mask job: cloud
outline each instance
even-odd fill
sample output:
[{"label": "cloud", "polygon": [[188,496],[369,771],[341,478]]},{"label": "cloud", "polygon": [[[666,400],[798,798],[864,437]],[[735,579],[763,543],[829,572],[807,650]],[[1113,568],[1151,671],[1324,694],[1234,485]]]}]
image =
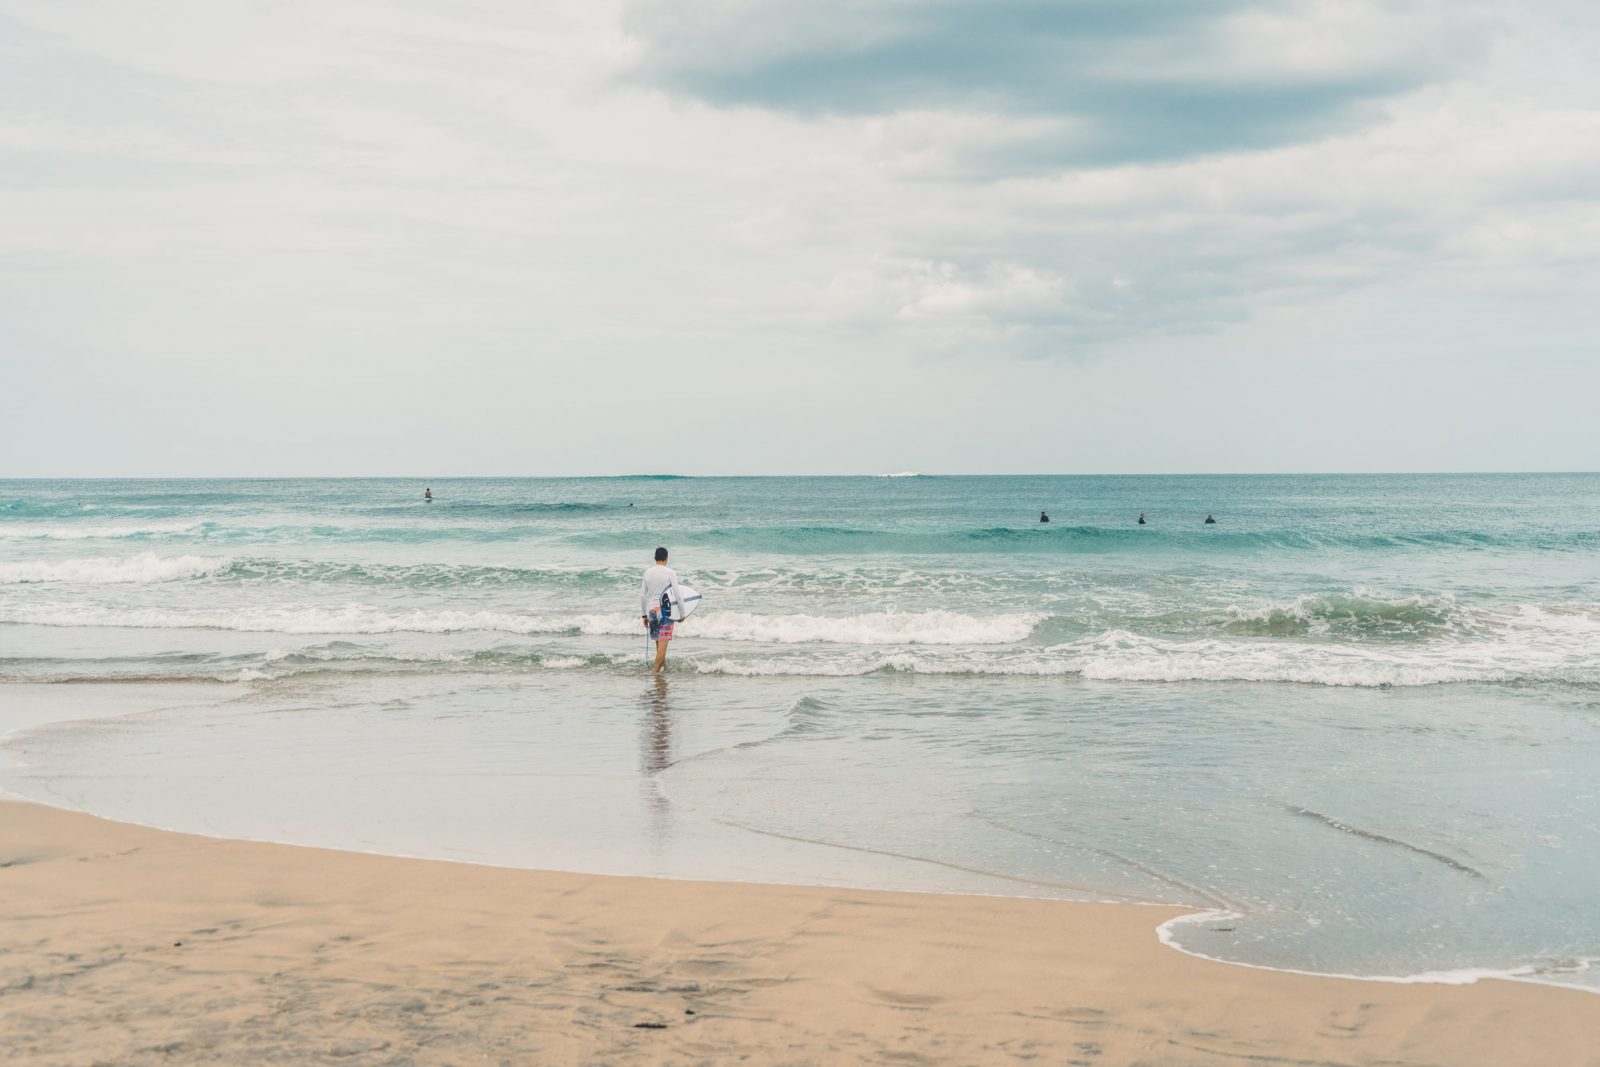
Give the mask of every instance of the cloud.
[{"label": "cloud", "polygon": [[[422,454],[488,427],[545,455],[567,454],[577,439],[624,470],[657,440],[612,419],[616,384],[661,376],[704,409],[762,412],[747,428],[764,442],[851,397],[865,437],[882,433],[877,408],[933,413],[1008,381],[1041,396],[1047,382],[1132,373],[1156,352],[1204,366],[1240,354],[1295,361],[1314,343],[1336,360],[1339,331],[1357,331],[1349,356],[1394,361],[1461,341],[1520,360],[1544,348],[1591,352],[1600,225],[1600,83],[1593,75],[1598,16],[1565,0],[1503,10],[1484,54],[1483,4],[1117,0],[1117,4],[840,0],[673,5],[358,0],[313,8],[232,0],[175,0],[159,21],[135,5],[11,0],[0,36],[0,370],[15,397],[56,396],[75,418],[36,417],[55,445],[32,443],[16,420],[0,428],[0,454],[111,455],[143,428],[104,441],[121,417],[193,395],[222,429],[325,401],[324,437],[301,437],[313,466],[352,437],[343,397],[441,427]],[[1168,369],[1137,389],[1191,397]],[[717,470],[727,449],[705,438],[706,468]],[[759,444],[747,461],[760,468],[781,446]],[[92,380],[105,403],[75,400]]]},{"label": "cloud", "polygon": [[1422,275],[1500,297],[1563,288],[1599,269],[1600,114],[1577,109],[1531,111],[1453,92],[1407,102],[1385,125],[1321,142],[1151,166],[1135,165],[1028,177],[981,186],[947,182],[896,183],[881,203],[883,239],[877,251],[841,267],[818,286],[818,306],[849,330],[906,338],[919,349],[1042,357],[1081,357],[1139,338],[1213,334],[1262,313],[1307,306],[1364,288],[1398,284]]},{"label": "cloud", "polygon": [[635,50],[626,77],[717,106],[758,108],[810,117],[938,112],[1029,120],[1033,127],[1006,143],[982,148],[986,171],[1159,161],[1302,142],[1371,122],[1374,102],[1444,78],[1477,48],[1479,26],[1472,17],[1428,3],[1306,3],[1267,5],[1247,0],[819,0],[801,4],[777,0],[649,0],[631,6],[624,21]]},{"label": "cloud", "polygon": [[[1237,271],[1237,262],[1209,261],[1204,251],[1175,261],[1111,255],[1099,248],[1082,257],[1038,255],[1028,260],[982,259],[963,262],[888,258],[835,274],[824,290],[819,302],[839,323],[865,334],[893,332],[924,353],[1004,354],[1029,358],[1079,357],[1093,353],[1107,343],[1138,335],[1207,333],[1245,318],[1266,287],[1262,275]],[[1282,290],[1304,282],[1285,278],[1271,283]]]},{"label": "cloud", "polygon": [[813,0],[691,0],[669,4],[638,0],[624,12],[630,47],[625,77],[732,123],[765,117],[803,145],[821,136],[832,146],[824,169],[811,153],[790,181],[775,158],[768,202],[746,212],[796,246],[831,241],[838,259],[811,288],[810,312],[845,329],[920,350],[1069,358],[1149,337],[1216,333],[1256,316],[1427,273],[1467,283],[1491,275],[1514,287],[1587,265],[1585,243],[1595,230],[1595,112],[1578,94],[1594,80],[1559,64],[1594,35],[1592,21],[1563,5],[1530,17],[1474,3],[1419,0],[1260,3],[1255,0]]}]

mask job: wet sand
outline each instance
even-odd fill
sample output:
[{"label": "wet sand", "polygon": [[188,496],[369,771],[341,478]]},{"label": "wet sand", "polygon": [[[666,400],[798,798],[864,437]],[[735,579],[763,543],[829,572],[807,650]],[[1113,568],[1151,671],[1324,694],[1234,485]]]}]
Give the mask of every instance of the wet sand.
[{"label": "wet sand", "polygon": [[642,879],[509,870],[196,837],[120,824],[28,804],[0,801],[0,1061],[33,1064],[333,1063],[352,1064],[1038,1063],[1083,1065],[1474,1064],[1600,1065],[1600,996],[1501,980],[1460,986],[1386,984],[1283,974],[1197,960],[1160,945],[1154,929],[1173,909]]}]

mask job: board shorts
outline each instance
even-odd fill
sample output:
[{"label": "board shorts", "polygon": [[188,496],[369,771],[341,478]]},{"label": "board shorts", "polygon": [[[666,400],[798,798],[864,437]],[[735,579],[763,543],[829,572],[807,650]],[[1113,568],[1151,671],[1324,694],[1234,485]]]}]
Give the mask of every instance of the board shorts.
[{"label": "board shorts", "polygon": [[674,622],[669,620],[652,626],[651,631],[651,636],[652,640],[661,641],[668,641],[673,638],[674,630]]}]

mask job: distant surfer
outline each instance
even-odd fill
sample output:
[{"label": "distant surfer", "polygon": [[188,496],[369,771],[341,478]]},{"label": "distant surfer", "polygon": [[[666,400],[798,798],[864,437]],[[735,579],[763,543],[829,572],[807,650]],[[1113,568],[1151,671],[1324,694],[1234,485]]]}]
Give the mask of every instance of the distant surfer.
[{"label": "distant surfer", "polygon": [[1145,514],[1144,512],[1140,512],[1137,522],[1138,525],[1147,525]]},{"label": "distant surfer", "polygon": [[430,503],[434,500],[431,487],[425,488],[424,500]]},{"label": "distant surfer", "polygon": [[670,591],[678,582],[676,573],[667,566],[668,550],[659,546],[654,552],[654,564],[644,572],[641,588],[641,606],[643,613],[643,622],[657,650],[651,673],[659,673],[664,665],[668,643],[673,638],[674,626]]},{"label": "distant surfer", "polygon": [[1039,522],[1044,523],[1048,523],[1051,521],[1049,517],[1045,512],[1041,511]]},{"label": "distant surfer", "polygon": [[1203,524],[1216,524],[1216,521],[1212,515],[1209,512],[1205,519]]}]

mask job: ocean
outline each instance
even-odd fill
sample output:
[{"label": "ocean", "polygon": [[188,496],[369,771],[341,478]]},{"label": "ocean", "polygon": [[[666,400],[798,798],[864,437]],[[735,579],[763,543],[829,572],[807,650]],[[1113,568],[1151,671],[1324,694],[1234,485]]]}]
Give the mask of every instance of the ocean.
[{"label": "ocean", "polygon": [[[203,833],[514,866],[629,874],[1175,904],[1197,909],[1159,932],[1174,948],[1234,962],[1312,972],[1457,982],[1492,973],[1600,989],[1600,474],[1533,475],[0,481],[0,732],[0,788],[15,796],[141,823]],[[706,605],[680,628],[661,681],[646,676],[637,584],[657,544]]]}]

